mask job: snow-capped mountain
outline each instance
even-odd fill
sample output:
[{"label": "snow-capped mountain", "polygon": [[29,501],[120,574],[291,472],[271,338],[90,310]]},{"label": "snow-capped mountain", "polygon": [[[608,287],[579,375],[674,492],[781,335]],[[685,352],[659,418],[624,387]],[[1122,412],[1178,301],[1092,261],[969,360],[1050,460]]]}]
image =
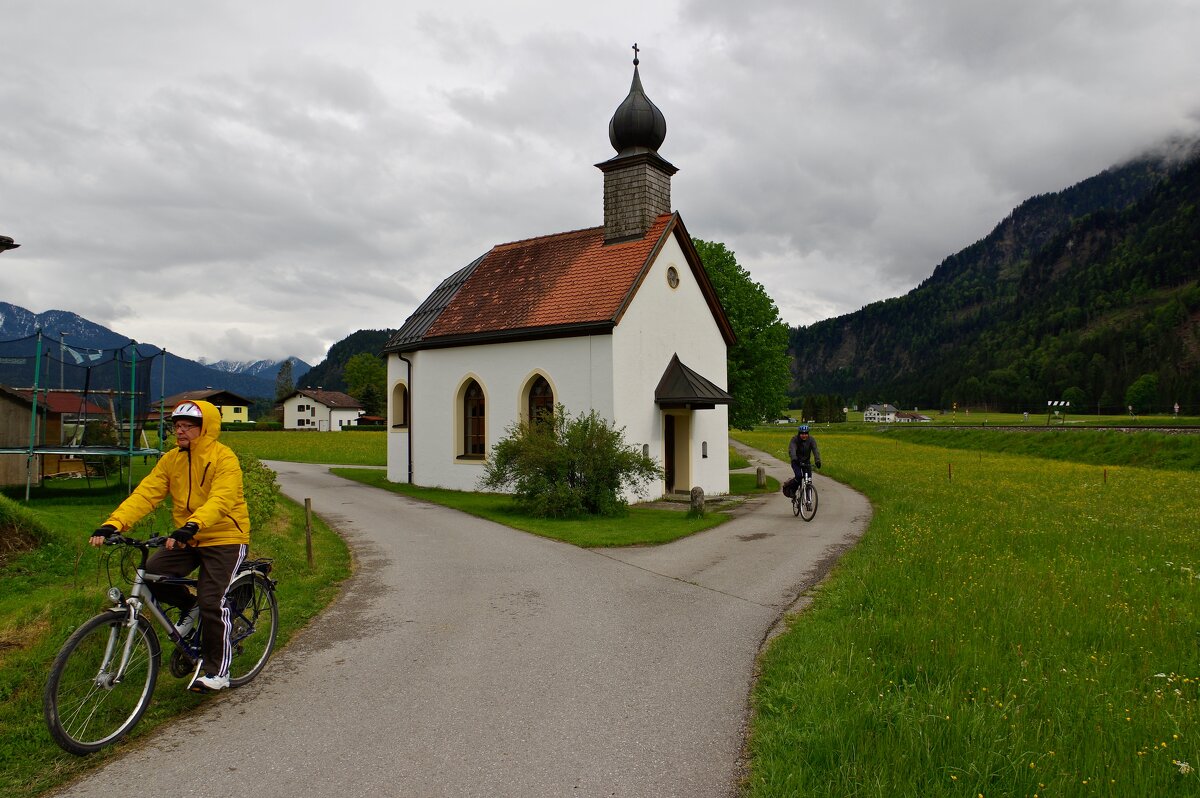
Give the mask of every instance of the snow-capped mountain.
[{"label": "snow-capped mountain", "polygon": [[[167,353],[165,358],[156,357],[152,366],[152,385],[161,385],[166,396],[189,390],[216,388],[229,391],[248,399],[273,398],[275,394],[275,379],[282,362],[257,361],[240,364],[224,362],[223,366],[193,361]],[[132,339],[69,311],[51,310],[41,313],[34,313],[22,307],[0,301],[0,342],[34,336],[40,329],[52,348],[65,341],[66,347],[117,348],[133,343]],[[310,366],[293,357],[293,380],[310,371]],[[157,352],[161,349],[151,342],[139,342],[151,352]]]},{"label": "snow-capped mountain", "polygon": [[[239,374],[257,377],[262,379],[275,380],[284,361],[267,360],[245,361],[232,361],[228,360],[210,361],[202,357],[199,362],[207,367],[231,374]],[[310,365],[296,357],[292,357],[293,380],[297,380],[311,369]]]}]

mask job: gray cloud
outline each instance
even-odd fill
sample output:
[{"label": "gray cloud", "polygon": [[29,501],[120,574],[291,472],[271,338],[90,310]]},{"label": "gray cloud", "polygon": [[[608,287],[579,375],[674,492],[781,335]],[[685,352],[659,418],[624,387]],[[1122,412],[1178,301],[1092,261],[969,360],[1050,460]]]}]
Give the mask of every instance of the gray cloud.
[{"label": "gray cloud", "polygon": [[600,224],[602,177],[592,165],[611,156],[606,123],[629,87],[632,40],[642,45],[642,82],[669,122],[662,154],[679,167],[672,194],[693,235],[726,243],[793,324],[810,323],[913,288],[946,256],[979,238],[1027,196],[1060,189],[1166,139],[1200,131],[1199,18],[1184,0],[1156,4],[1152,13],[1132,0],[892,3],[880,8],[833,2],[732,4],[708,0],[645,5],[622,1],[585,10],[526,0],[500,6],[468,0],[445,9],[303,0],[280,9],[216,2],[203,9],[117,0],[96,6],[51,0],[12,10],[0,72],[0,103],[9,122],[0,129],[0,231],[26,245],[0,259],[0,298],[34,309],[67,308],[185,356],[321,358],[329,344],[360,328],[397,327],[437,282],[496,243]]}]

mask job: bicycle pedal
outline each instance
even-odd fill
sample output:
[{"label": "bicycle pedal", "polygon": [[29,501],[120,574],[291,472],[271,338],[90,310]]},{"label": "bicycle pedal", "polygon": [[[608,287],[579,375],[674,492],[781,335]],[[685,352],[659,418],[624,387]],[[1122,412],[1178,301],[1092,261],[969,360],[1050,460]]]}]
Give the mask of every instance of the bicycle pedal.
[{"label": "bicycle pedal", "polygon": [[188,653],[184,649],[177,646],[174,650],[169,662],[169,669],[172,675],[178,678],[192,677],[197,669],[197,661]]}]

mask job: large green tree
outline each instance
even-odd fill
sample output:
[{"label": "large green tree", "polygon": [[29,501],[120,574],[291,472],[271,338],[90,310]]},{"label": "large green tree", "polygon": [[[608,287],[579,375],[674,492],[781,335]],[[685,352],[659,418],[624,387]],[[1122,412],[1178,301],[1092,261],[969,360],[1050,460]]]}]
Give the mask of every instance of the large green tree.
[{"label": "large green tree", "polygon": [[734,399],[729,412],[729,422],[732,427],[747,429],[768,418],[776,418],[787,408],[790,374],[788,354],[789,330],[781,318],[777,307],[762,285],[754,281],[724,244],[692,239],[737,338],[736,342],[728,351],[728,390]]},{"label": "large green tree", "polygon": [[346,362],[343,373],[348,393],[363,403],[367,415],[380,415],[383,398],[386,394],[386,382],[387,372],[385,363],[379,356],[366,352],[355,354]]}]

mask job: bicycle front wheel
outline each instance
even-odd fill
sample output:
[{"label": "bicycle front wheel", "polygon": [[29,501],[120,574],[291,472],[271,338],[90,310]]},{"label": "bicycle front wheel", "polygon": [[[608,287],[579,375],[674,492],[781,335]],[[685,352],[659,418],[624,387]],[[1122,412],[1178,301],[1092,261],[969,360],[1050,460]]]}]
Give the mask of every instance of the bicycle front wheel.
[{"label": "bicycle front wheel", "polygon": [[232,625],[231,639],[232,655],[229,676],[231,687],[241,686],[255,678],[265,665],[271,654],[276,640],[278,621],[278,606],[273,586],[268,579],[259,573],[251,571],[239,576],[231,586],[227,594]]},{"label": "bicycle front wheel", "polygon": [[[44,716],[51,735],[59,746],[70,753],[81,756],[95,752],[117,741],[137,724],[151,701],[160,663],[160,649],[157,636],[146,619],[140,617],[132,635],[125,624],[129,616],[123,612],[107,612],[91,619],[78,628],[65,643],[51,666],[43,702]],[[117,674],[128,642],[129,657],[123,672]]]},{"label": "bicycle front wheel", "polygon": [[818,502],[817,490],[810,481],[804,486],[803,497],[800,507],[800,515],[804,521],[811,521],[815,516],[817,510]]}]

